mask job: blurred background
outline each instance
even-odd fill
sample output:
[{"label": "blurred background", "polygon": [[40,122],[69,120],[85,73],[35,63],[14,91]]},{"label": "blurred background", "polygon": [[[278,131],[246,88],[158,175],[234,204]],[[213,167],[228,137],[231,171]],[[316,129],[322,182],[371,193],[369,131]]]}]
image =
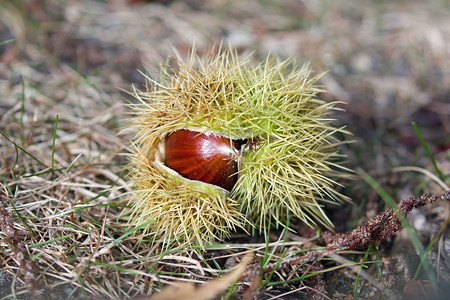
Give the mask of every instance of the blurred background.
[{"label": "blurred background", "polygon": [[28,88],[63,105],[65,101],[70,102],[67,96],[75,76],[85,77],[103,94],[120,102],[118,88],[128,89],[131,83],[142,88],[144,78],[137,70],[144,70],[144,64],[156,68],[169,56],[174,55],[174,49],[184,57],[195,43],[200,53],[222,42],[236,48],[245,56],[253,52],[255,61],[265,58],[269,53],[283,58],[292,57],[300,63],[310,63],[316,73],[328,72],[322,83],[330,93],[323,97],[347,102],[344,113],[337,118],[355,134],[351,160],[360,167],[386,174],[393,167],[416,164],[423,150],[410,122],[416,122],[436,156],[443,155],[450,146],[450,91],[450,38],[449,3],[443,0],[421,1],[315,1],[286,0],[282,1],[260,0],[238,1],[213,0],[169,1],[78,1],[24,0],[3,2],[1,6],[0,36],[1,98],[2,115],[20,100],[22,85],[16,83],[23,80]]},{"label": "blurred background", "polygon": [[[327,72],[320,83],[329,92],[322,95],[327,101],[338,100],[346,103],[336,115],[336,123],[347,127],[353,136],[344,138],[354,141],[341,147],[347,158],[347,166],[353,170],[364,169],[392,196],[398,200],[425,192],[442,193],[443,189],[429,174],[439,175],[412,125],[415,121],[447,185],[450,171],[450,2],[443,0],[352,1],[272,0],[211,0],[163,1],[113,0],[109,1],[79,0],[19,0],[0,2],[0,131],[45,161],[52,143],[55,118],[59,115],[57,156],[55,162],[68,165],[79,153],[78,163],[104,163],[115,174],[122,174],[126,160],[121,155],[129,137],[118,134],[129,111],[125,105],[131,84],[141,89],[145,83],[140,71],[155,69],[176,51],[185,58],[194,44],[201,54],[221,43],[235,47],[243,57],[253,53],[254,61],[264,60],[269,54],[285,58],[291,57],[299,63],[309,63],[316,73]],[[385,205],[365,181],[356,176],[343,192],[353,200],[354,204],[330,209],[331,220],[335,223],[337,231],[344,232],[376,215]],[[448,204],[438,204],[413,215],[410,223],[423,235],[425,244],[437,232],[449,215]],[[4,182],[17,178],[19,171],[13,168],[14,148],[4,137],[0,137],[0,171]],[[444,248],[436,249],[436,261],[443,250],[447,260],[441,260],[441,276],[448,276],[448,254],[450,242],[446,234],[442,241]]]}]

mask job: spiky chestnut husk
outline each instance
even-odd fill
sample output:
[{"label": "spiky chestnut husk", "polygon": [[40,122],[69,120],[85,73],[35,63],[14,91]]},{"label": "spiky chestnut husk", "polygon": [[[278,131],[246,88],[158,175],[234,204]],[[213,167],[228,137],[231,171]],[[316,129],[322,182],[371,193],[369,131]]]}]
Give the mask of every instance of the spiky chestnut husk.
[{"label": "spiky chestnut husk", "polygon": [[[320,223],[328,227],[332,225],[318,202],[343,198],[334,189],[336,183],[333,179],[342,168],[333,162],[338,156],[335,146],[340,143],[332,135],[345,130],[331,126],[330,112],[335,109],[337,102],[327,103],[316,96],[323,91],[315,85],[320,76],[311,76],[309,66],[297,67],[289,61],[277,62],[270,57],[258,66],[251,66],[248,59],[240,61],[235,51],[228,49],[216,54],[212,51],[201,59],[193,52],[185,63],[178,57],[171,66],[162,67],[158,80],[146,75],[148,82],[146,91],[133,90],[133,94],[140,102],[132,106],[136,114],[129,125],[135,132],[135,150],[132,156],[132,178],[136,192],[131,202],[133,210],[130,223],[137,227],[154,220],[145,227],[146,231],[154,230],[166,242],[175,239],[182,243],[196,242],[201,244],[226,237],[237,227],[256,229],[265,234],[272,227],[285,226],[287,218],[296,217],[310,225]],[[238,180],[230,192],[213,185],[184,178],[163,164],[164,140],[167,135],[183,128],[195,132],[220,134],[231,139],[248,141],[239,160]]]}]

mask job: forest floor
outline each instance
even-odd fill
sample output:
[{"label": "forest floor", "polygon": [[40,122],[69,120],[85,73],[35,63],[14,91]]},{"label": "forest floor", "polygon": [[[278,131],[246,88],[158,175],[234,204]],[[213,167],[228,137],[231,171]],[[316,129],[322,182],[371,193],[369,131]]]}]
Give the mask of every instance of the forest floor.
[{"label": "forest floor", "polygon": [[[145,80],[140,71],[155,69],[176,51],[185,58],[194,44],[200,54],[222,42],[235,48],[244,57],[252,53],[254,62],[264,60],[269,54],[310,64],[316,74],[328,71],[319,82],[329,93],[322,95],[325,100],[347,102],[335,116],[337,125],[344,125],[352,134],[351,141],[339,149],[347,158],[346,167],[354,171],[354,178],[340,192],[351,198],[352,202],[325,208],[338,233],[349,232],[389,208],[389,198],[396,202],[427,193],[443,196],[450,183],[450,5],[444,0],[417,1],[325,1],[275,0],[97,1],[19,0],[0,2],[0,299],[53,298],[84,299],[131,298],[152,295],[175,283],[184,283],[184,293],[206,294],[205,290],[186,285],[207,283],[206,289],[218,291],[211,298],[227,295],[239,299],[296,299],[300,298],[363,299],[417,299],[445,297],[450,291],[450,239],[448,227],[450,213],[448,201],[438,201],[410,211],[406,229],[366,249],[341,249],[332,253],[307,251],[324,251],[315,231],[295,223],[296,232],[274,231],[268,238],[237,233],[229,239],[203,251],[194,247],[164,252],[156,245],[140,243],[138,233],[127,229],[121,212],[130,192],[126,176],[127,152],[131,137],[120,133],[131,110],[127,106],[130,87],[144,88]],[[251,251],[254,257],[248,268],[259,266],[262,271],[258,279],[238,280],[243,272],[224,279],[220,289],[214,279],[227,273]],[[307,253],[317,253],[317,258],[290,264],[286,257],[298,258]],[[270,268],[271,263],[280,264],[280,268]]]}]

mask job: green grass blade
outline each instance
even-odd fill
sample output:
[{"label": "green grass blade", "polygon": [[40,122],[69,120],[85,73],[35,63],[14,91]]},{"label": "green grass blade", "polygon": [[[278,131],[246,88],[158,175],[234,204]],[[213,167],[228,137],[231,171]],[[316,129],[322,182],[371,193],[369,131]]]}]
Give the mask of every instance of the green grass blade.
[{"label": "green grass blade", "polygon": [[376,259],[377,263],[376,263],[378,278],[381,279],[382,279],[383,272],[382,271],[382,262],[381,255],[379,250],[379,246],[376,244],[375,243],[376,253]]},{"label": "green grass blade", "polygon": [[21,100],[21,111],[20,120],[19,122],[21,127],[23,128],[24,124],[23,119],[24,119],[25,111],[25,82],[23,76],[22,78],[22,83]]},{"label": "green grass blade", "polygon": [[18,148],[33,159],[41,165],[45,167],[46,168],[48,168],[49,167],[33,155],[27,151],[22,147],[18,145],[13,141],[7,137],[4,133],[0,131],[0,134],[4,137],[12,144],[16,147]]},{"label": "green grass blade", "polygon": [[413,278],[416,279],[420,271],[423,264],[427,258],[427,256],[429,252],[439,236],[440,236],[443,230],[447,228],[447,227],[450,222],[450,218],[446,220],[439,230],[430,242],[425,252],[421,257],[421,259],[418,267],[415,273]]},{"label": "green grass blade", "polygon": [[56,116],[54,130],[53,134],[52,149],[51,163],[52,165],[51,170],[52,168],[52,172],[54,172],[54,158],[55,148],[56,134],[58,121],[59,115],[58,113]]},{"label": "green grass blade", "polygon": [[11,189],[9,185],[8,184],[8,183],[4,177],[0,174],[0,179],[3,184],[6,188],[9,194],[11,195],[13,194]]},{"label": "green grass blade", "polygon": [[358,292],[357,294],[358,288],[358,284],[360,276],[361,271],[364,267],[366,268],[368,267],[363,264],[367,261],[371,248],[372,248],[372,243],[368,248],[365,254],[361,263],[361,266],[359,272],[358,272],[355,280],[354,289],[354,300],[357,300],[358,298]]},{"label": "green grass blade", "polygon": [[139,226],[128,231],[118,238],[116,239],[112,242],[106,246],[104,247],[111,247],[119,242],[128,236],[140,229],[145,227],[151,223],[153,222],[153,220],[148,222],[147,222]]},{"label": "green grass blade", "polygon": [[[418,252],[420,257],[425,257],[425,250],[415,230],[411,226],[408,221],[405,217],[400,211],[398,207],[394,201],[388,193],[368,174],[362,169],[358,169],[357,173],[372,187],[385,202],[394,212],[399,219],[403,228],[406,230],[411,241]],[[428,278],[431,282],[434,289],[437,289],[436,284],[436,277],[432,269],[428,260],[424,258],[423,264],[426,274]]]},{"label": "green grass blade", "polygon": [[29,246],[27,247],[32,248],[48,244],[54,242],[69,238],[71,237],[70,235],[66,235],[61,237],[60,237],[50,240],[39,243],[29,245]]},{"label": "green grass blade", "polygon": [[11,39],[10,39],[3,41],[0,42],[0,46],[6,45],[6,44],[14,42],[16,40],[13,38]]},{"label": "green grass blade", "polygon": [[423,138],[417,125],[415,122],[412,122],[412,125],[423,147],[431,161],[435,169],[437,174],[441,180],[441,181],[445,182],[445,178],[443,174],[438,167],[434,158],[430,151],[428,146],[424,139]]}]

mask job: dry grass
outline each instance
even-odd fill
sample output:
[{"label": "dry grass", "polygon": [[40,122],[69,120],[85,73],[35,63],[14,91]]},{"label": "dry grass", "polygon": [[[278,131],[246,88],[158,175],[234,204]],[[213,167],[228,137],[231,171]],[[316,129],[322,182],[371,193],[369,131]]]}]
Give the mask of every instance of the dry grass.
[{"label": "dry grass", "polygon": [[[330,92],[324,99],[347,101],[346,111],[338,114],[339,122],[348,126],[356,141],[341,150],[348,155],[350,168],[367,170],[395,200],[426,192],[442,193],[442,184],[449,186],[450,87],[450,7],[443,1],[366,1],[351,4],[346,1],[247,1],[174,1],[131,4],[121,1],[87,1],[24,0],[0,3],[0,181],[2,193],[3,222],[9,222],[0,232],[0,298],[31,298],[43,293],[46,298],[126,298],[150,294],[176,282],[203,283],[223,274],[232,267],[248,252],[254,251],[254,264],[268,265],[288,255],[306,251],[316,243],[314,233],[295,223],[296,232],[272,232],[266,245],[264,238],[237,233],[226,243],[211,246],[204,251],[194,248],[160,251],[159,244],[152,244],[136,230],[126,228],[126,215],[121,214],[127,199],[126,159],[121,154],[127,150],[129,136],[118,135],[128,112],[119,88],[127,89],[131,83],[142,85],[143,79],[136,70],[143,69],[142,62],[155,67],[176,49],[184,56],[194,41],[201,52],[223,39],[244,54],[254,51],[257,58],[266,58],[268,51],[282,57],[293,56],[301,62],[308,60],[315,71],[330,70],[321,82]],[[401,294],[408,281],[413,278],[418,265],[416,249],[407,235],[401,234],[390,244],[383,244],[378,251],[342,253],[330,260],[284,269],[263,276],[257,287],[241,281],[234,288],[234,293],[245,296],[245,287],[255,290],[261,299],[292,294],[299,297],[308,291],[307,285],[318,285],[305,278],[312,274],[326,273],[329,297],[343,298],[356,292],[361,297],[384,297],[375,287]],[[438,203],[413,212],[409,219],[425,248],[430,245],[428,259],[442,291],[450,281],[448,262],[448,204]],[[357,204],[326,208],[337,231],[347,231],[381,211],[385,205],[364,180],[356,178],[344,192]],[[411,125],[411,121],[416,122],[442,174],[440,179]],[[357,276],[361,260],[369,266],[362,276]],[[430,279],[422,271],[417,279]]]}]

